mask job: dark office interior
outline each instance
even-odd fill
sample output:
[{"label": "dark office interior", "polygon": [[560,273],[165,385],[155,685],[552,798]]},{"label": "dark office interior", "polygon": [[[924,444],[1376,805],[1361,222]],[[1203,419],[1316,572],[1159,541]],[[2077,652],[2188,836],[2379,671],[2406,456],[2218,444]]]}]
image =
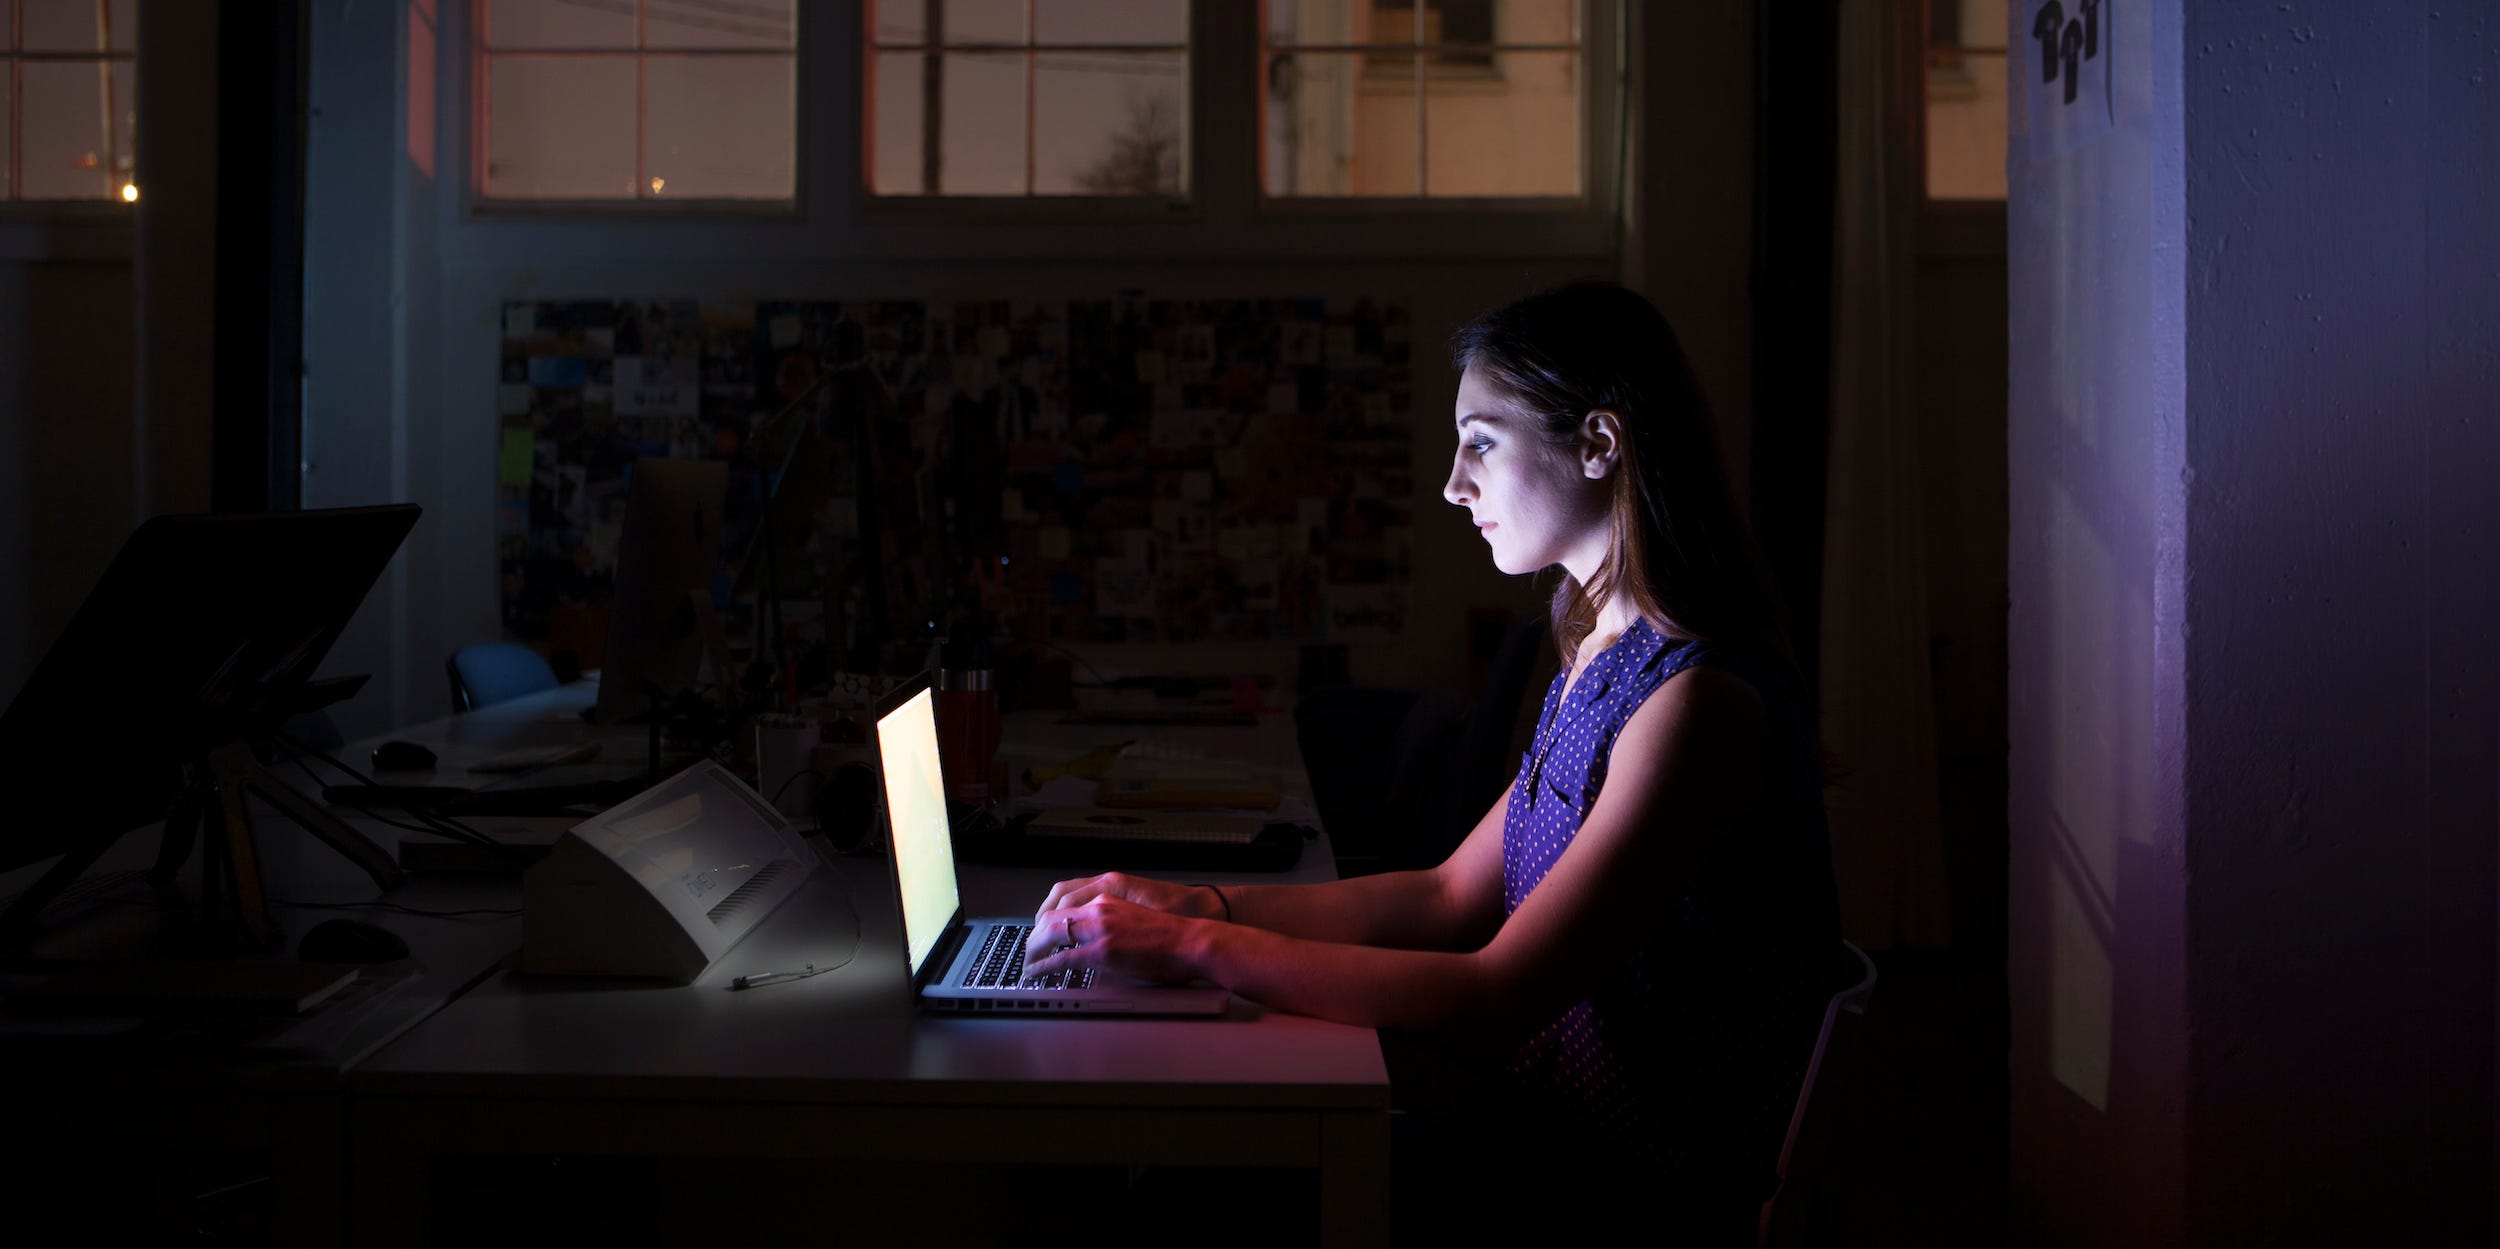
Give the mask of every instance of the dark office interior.
[{"label": "dark office interior", "polygon": [[[508,643],[564,683],[607,667],[634,578],[665,562],[629,547],[635,462],[725,463],[693,637],[717,627],[752,696],[715,729],[725,764],[764,768],[747,715],[841,698],[843,676],[978,667],[989,707],[1057,715],[1105,692],[1290,725],[1302,703],[1299,761],[1338,876],[1431,865],[1506,787],[1560,665],[1542,624],[1558,571],[1506,576],[1449,501],[1452,334],[1495,305],[1583,278],[1629,286],[1666,315],[1706,396],[1725,475],[1775,589],[1821,751],[1842,936],[1873,963],[1872,989],[1833,1011],[1768,1244],[1837,1246],[2474,1245],[2500,1231],[2500,189],[2500,0],[2315,4],[1988,0],[0,0],[0,701],[80,707],[6,765],[19,812],[0,832],[0,905],[35,890],[90,807],[129,815],[98,844],[103,868],[145,868],[158,846],[143,701],[37,672],[216,627],[226,587],[290,572],[202,567],[140,621],[79,612],[150,518],[417,505],[406,530],[301,559],[363,569],[317,673],[365,680],[289,728],[362,749],[495,701],[451,657]],[[25,1213],[69,1192],[114,1243],[435,1241],[997,1238],[1024,1234],[1011,1203],[955,1191],[975,1171],[1045,1191],[1116,1190],[1104,1234],[1341,1240],[1380,1230],[1263,1145],[1176,1182],[1078,1138],[1066,1166],[809,1159],[808,1088],[742,1089],[768,1159],[707,1139],[676,1161],[517,1145],[360,1185],[356,1071],[233,1078],[210,1047],[136,1058],[22,1003],[0,971],[2,1191]],[[70,888],[39,939],[177,910]],[[356,869],[280,819],[260,822],[273,881],[301,859]],[[323,1169],[272,1179],[289,1132],[348,1141]],[[101,1070],[128,1124],[80,1122],[74,1088]],[[489,950],[450,998],[516,968]],[[703,1083],[667,1093],[699,1125]],[[290,935],[329,915],[275,907]]]}]

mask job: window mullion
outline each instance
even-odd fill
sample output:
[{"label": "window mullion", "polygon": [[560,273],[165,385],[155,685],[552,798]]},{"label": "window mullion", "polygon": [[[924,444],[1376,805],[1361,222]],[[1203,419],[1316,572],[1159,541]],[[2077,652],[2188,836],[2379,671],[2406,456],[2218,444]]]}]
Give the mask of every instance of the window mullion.
[{"label": "window mullion", "polygon": [[1036,194],[1035,176],[1036,162],[1036,122],[1038,59],[1034,6],[1035,0],[1025,0],[1023,29],[1024,43],[1024,195],[1029,199]]},{"label": "window mullion", "polygon": [[635,116],[633,197],[638,200],[647,198],[648,179],[645,156],[646,138],[647,60],[647,0],[635,0]]}]

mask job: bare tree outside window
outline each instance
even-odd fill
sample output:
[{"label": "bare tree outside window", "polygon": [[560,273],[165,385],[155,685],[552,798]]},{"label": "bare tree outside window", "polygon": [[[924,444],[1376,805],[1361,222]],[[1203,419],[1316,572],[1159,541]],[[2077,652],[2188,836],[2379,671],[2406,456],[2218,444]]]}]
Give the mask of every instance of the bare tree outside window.
[{"label": "bare tree outside window", "polygon": [[880,0],[868,6],[868,81],[864,84],[866,181],[874,196],[1178,198],[1186,194],[1189,163],[1187,142],[1189,10],[1186,0]]},{"label": "bare tree outside window", "polygon": [[1076,176],[1077,185],[1091,195],[1179,195],[1182,147],[1181,112],[1167,96],[1133,91],[1129,96],[1127,126],[1110,136],[1110,150]]}]

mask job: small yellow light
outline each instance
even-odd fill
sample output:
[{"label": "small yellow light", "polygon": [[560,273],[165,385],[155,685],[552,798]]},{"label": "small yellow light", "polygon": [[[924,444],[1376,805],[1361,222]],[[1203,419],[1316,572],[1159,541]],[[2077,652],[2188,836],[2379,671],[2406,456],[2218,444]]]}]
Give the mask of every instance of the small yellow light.
[{"label": "small yellow light", "polygon": [[652,194],[657,195],[664,189],[665,181],[663,177],[655,176],[650,179],[650,189]]},{"label": "small yellow light", "polygon": [[126,202],[136,202],[139,197],[139,190],[134,183],[124,183],[121,189],[121,198]]}]

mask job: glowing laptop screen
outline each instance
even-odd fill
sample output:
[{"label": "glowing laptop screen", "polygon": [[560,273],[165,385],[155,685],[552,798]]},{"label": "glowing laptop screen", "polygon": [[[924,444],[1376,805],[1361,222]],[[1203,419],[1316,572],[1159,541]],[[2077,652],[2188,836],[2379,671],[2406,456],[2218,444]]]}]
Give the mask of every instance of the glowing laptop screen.
[{"label": "glowing laptop screen", "polygon": [[891,839],[890,849],[898,880],[910,964],[915,976],[939,941],[960,905],[940,763],[932,693],[924,688],[878,720],[878,738]]}]

